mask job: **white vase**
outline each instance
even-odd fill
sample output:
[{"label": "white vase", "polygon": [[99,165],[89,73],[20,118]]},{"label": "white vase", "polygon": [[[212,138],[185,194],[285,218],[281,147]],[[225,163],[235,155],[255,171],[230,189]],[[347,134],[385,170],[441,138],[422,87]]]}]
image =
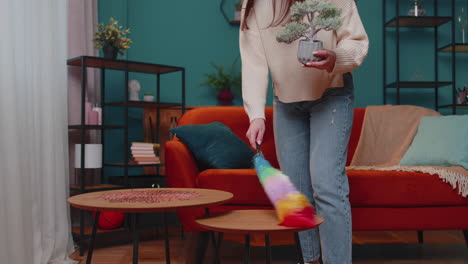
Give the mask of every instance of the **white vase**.
[{"label": "white vase", "polygon": [[298,47],[298,53],[297,57],[300,63],[305,64],[309,61],[318,61],[323,60],[323,57],[315,56],[313,54],[314,51],[321,50],[323,49],[323,42],[319,40],[300,40]]},{"label": "white vase", "polygon": [[152,95],[144,95],[143,100],[143,101],[148,102],[154,102],[154,96]]}]

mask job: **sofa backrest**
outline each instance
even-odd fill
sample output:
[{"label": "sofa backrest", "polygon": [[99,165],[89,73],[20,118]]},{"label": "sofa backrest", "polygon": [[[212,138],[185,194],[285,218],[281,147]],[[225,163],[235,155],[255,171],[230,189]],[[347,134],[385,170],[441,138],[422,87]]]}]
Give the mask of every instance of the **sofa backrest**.
[{"label": "sofa backrest", "polygon": [[[240,138],[247,144],[250,146],[246,135],[249,125],[249,119],[245,112],[243,107],[218,107],[214,106],[212,107],[202,107],[196,108],[185,113],[180,119],[178,125],[181,126],[185,125],[204,124],[215,122],[221,122],[227,126]],[[264,140],[262,144],[262,151],[266,159],[270,161],[273,166],[279,168],[276,153],[273,134],[273,111],[272,107],[267,107],[265,112],[266,116],[266,131],[264,136]],[[365,109],[361,108],[356,108],[354,114],[355,114],[349,147],[348,158],[348,164],[355,151],[360,134]]]}]

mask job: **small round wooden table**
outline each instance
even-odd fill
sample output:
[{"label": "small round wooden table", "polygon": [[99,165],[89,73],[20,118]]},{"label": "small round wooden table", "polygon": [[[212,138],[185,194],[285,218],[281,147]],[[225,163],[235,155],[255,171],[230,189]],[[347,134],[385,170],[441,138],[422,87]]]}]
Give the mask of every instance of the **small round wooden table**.
[{"label": "small round wooden table", "polygon": [[225,233],[245,234],[245,248],[244,263],[249,263],[250,255],[250,234],[265,234],[266,263],[271,263],[271,251],[270,238],[269,234],[281,232],[294,232],[299,255],[298,263],[304,263],[299,239],[298,232],[314,228],[321,224],[324,220],[321,216],[315,216],[316,226],[308,228],[298,228],[279,226],[278,223],[278,219],[274,210],[236,210],[204,217],[197,219],[196,222],[201,226],[211,231],[219,232],[215,250],[215,262],[219,263],[219,253],[220,245],[222,241],[224,232]]},{"label": "small round wooden table", "polygon": [[[167,216],[165,212],[183,209],[206,208],[212,206],[220,205],[232,199],[233,195],[229,192],[207,189],[185,188],[148,188],[146,189],[129,189],[95,192],[77,195],[69,198],[68,201],[72,206],[83,210],[96,211],[86,263],[90,264],[92,257],[97,227],[100,211],[116,211],[128,213],[132,213],[133,249],[133,263],[138,263],[138,233],[136,229],[136,213],[163,212],[165,235],[166,263],[170,264],[170,253],[168,233]],[[130,195],[142,195],[143,193],[151,198],[143,200],[124,198]]]}]

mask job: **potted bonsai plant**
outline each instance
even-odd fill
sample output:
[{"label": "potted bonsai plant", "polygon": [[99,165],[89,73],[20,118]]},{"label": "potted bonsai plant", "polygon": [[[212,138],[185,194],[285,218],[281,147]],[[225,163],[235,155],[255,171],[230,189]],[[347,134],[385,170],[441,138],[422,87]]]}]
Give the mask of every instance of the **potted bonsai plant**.
[{"label": "potted bonsai plant", "polygon": [[277,34],[277,41],[290,44],[301,37],[305,39],[300,40],[298,50],[298,61],[304,64],[310,61],[318,61],[323,58],[312,55],[314,51],[323,49],[323,42],[316,39],[317,33],[322,30],[337,30],[342,24],[341,17],[341,10],[329,2],[313,0],[307,0],[303,2],[297,2],[291,6],[290,12],[291,18],[291,22],[287,23],[282,31]]},{"label": "potted bonsai plant", "polygon": [[118,22],[112,18],[109,19],[108,25],[98,24],[94,39],[95,43],[96,43],[95,47],[98,49],[102,49],[105,58],[112,59],[116,59],[118,53],[123,55],[122,50],[127,50],[132,42],[129,38],[125,37],[124,36],[130,33],[130,29],[122,30],[122,26],[118,26]]},{"label": "potted bonsai plant", "polygon": [[226,69],[223,65],[217,65],[212,63],[213,68],[216,69],[214,73],[205,74],[206,78],[202,84],[212,87],[216,91],[218,99],[221,105],[231,105],[234,98],[233,90],[234,91],[240,90],[241,79],[241,75],[235,69],[235,63]]}]

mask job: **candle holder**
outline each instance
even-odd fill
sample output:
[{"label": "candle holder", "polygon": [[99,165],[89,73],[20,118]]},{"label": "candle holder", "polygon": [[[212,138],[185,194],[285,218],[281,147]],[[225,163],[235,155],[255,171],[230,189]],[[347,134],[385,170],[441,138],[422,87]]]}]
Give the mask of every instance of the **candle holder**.
[{"label": "candle holder", "polygon": [[422,0],[410,0],[411,7],[409,11],[408,10],[408,15],[411,16],[420,17],[418,16],[423,16],[427,13],[426,12],[423,8],[422,10]]},{"label": "candle holder", "polygon": [[462,44],[466,44],[466,32],[468,25],[468,20],[467,11],[466,7],[462,7],[459,11],[456,19],[459,25],[459,28],[462,34]]}]

